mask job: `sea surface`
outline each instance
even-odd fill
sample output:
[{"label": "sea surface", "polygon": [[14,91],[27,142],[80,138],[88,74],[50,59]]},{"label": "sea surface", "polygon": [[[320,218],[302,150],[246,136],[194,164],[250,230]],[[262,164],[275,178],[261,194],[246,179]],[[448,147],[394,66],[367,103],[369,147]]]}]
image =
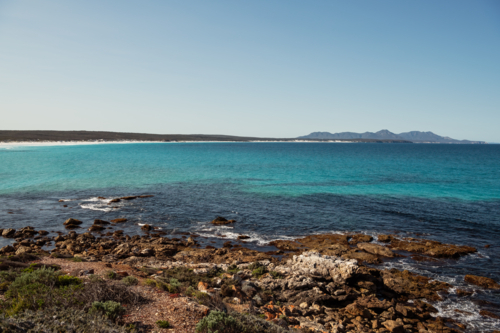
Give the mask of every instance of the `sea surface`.
[{"label": "sea surface", "polygon": [[[269,240],[290,239],[310,234],[354,231],[370,234],[391,233],[478,247],[478,253],[455,260],[445,260],[434,263],[417,263],[408,258],[399,258],[386,262],[384,266],[405,269],[450,283],[458,288],[474,290],[475,294],[468,298],[456,297],[454,288],[445,302],[435,303],[442,315],[451,316],[467,324],[469,331],[481,332],[500,328],[500,321],[480,316],[479,309],[485,309],[500,315],[500,292],[471,287],[463,282],[464,275],[469,273],[490,277],[500,282],[500,145],[391,144],[355,143],[143,143],[60,146],[0,146],[0,227],[20,228],[28,225],[50,231],[64,230],[61,224],[70,217],[84,221],[84,226],[90,226],[94,219],[110,220],[121,217],[129,219],[122,226],[127,234],[141,234],[140,225],[147,223],[156,226],[173,235],[183,232],[191,232],[203,236],[197,239],[207,244],[219,245],[242,234],[251,236],[246,246],[267,250]],[[150,194],[154,197],[121,202],[108,206],[109,199],[123,196]],[[214,226],[209,222],[218,216],[238,220],[233,226]],[[12,241],[0,238],[0,247]]]}]

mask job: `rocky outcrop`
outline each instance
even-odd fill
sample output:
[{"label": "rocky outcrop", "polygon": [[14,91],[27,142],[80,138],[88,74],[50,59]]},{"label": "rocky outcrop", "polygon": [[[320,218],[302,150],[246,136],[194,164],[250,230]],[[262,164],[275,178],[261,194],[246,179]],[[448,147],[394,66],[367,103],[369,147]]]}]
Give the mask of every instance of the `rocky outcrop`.
[{"label": "rocky outcrop", "polygon": [[465,255],[477,252],[476,248],[468,246],[460,246],[449,244],[444,244],[440,242],[431,240],[411,238],[400,239],[392,238],[389,247],[394,250],[398,250],[424,254],[436,258],[458,258]]},{"label": "rocky outcrop", "polygon": [[388,257],[394,257],[395,255],[393,251],[392,251],[388,248],[380,245],[369,243],[359,243],[358,242],[357,247],[369,253],[381,256]]},{"label": "rocky outcrop", "polygon": [[73,228],[77,228],[81,223],[82,225],[82,221],[75,219],[71,218],[67,220],[62,224],[67,228],[69,229]]},{"label": "rocky outcrop", "polygon": [[484,288],[491,289],[500,289],[500,284],[497,283],[497,282],[490,278],[473,275],[466,275],[464,279],[467,282]]},{"label": "rocky outcrop", "polygon": [[227,220],[226,218],[218,216],[218,217],[214,219],[211,223],[217,225],[221,225],[230,224],[236,222],[235,220]]}]

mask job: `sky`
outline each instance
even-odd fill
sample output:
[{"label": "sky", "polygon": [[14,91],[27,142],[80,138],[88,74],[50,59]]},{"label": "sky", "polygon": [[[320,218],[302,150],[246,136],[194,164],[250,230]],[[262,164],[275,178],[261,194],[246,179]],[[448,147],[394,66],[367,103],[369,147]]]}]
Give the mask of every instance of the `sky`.
[{"label": "sky", "polygon": [[396,133],[414,130],[429,131],[452,138],[500,142],[500,1],[423,0],[419,1],[297,1],[293,0],[213,1],[126,1],[33,1],[0,1],[0,130],[83,130],[173,134],[219,134],[264,137],[297,137],[315,131],[341,132],[345,131],[360,132],[388,129]]}]

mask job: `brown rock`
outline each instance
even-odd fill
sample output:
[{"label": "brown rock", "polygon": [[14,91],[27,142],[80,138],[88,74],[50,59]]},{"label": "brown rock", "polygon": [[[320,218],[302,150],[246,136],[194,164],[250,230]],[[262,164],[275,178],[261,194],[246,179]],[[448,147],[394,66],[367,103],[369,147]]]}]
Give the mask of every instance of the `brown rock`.
[{"label": "brown rock", "polygon": [[377,264],[381,262],[380,261],[375,255],[369,253],[363,252],[358,252],[352,251],[342,255],[341,258],[346,259],[354,259],[359,260],[357,261],[361,263],[364,262],[373,264]]},{"label": "brown rock", "polygon": [[122,201],[118,198],[114,198],[116,199],[111,199],[108,204],[113,203],[119,202]]},{"label": "brown rock", "polygon": [[469,296],[473,294],[473,292],[472,291],[468,291],[461,289],[457,289],[456,291],[457,295],[461,297],[465,296]]},{"label": "brown rock", "polygon": [[393,320],[389,320],[382,323],[390,332],[399,333],[405,333],[405,328],[397,322]]},{"label": "brown rock", "polygon": [[154,195],[141,195],[137,197],[141,198],[145,198],[154,197]]},{"label": "brown rock", "polygon": [[354,234],[349,241],[349,244],[354,245],[363,242],[365,243],[370,242],[373,240],[373,237],[369,235],[363,234]]},{"label": "brown rock", "polygon": [[15,252],[16,251],[15,248],[10,245],[8,245],[4,246],[4,247],[0,249],[0,253],[4,254],[9,253]]},{"label": "brown rock", "polygon": [[496,319],[500,319],[500,315],[498,315],[489,311],[485,310],[480,310],[480,315],[483,316],[490,317]]},{"label": "brown rock", "polygon": [[75,219],[71,218],[67,220],[62,224],[65,225],[67,227],[73,226],[77,226],[83,223],[82,222],[82,221]]},{"label": "brown rock", "polygon": [[492,279],[490,278],[473,275],[466,275],[464,280],[469,283],[480,286],[484,288],[493,289],[500,289],[500,285]]},{"label": "brown rock", "polygon": [[153,229],[154,228],[150,225],[148,224],[144,224],[146,225],[141,226],[141,230],[145,231],[149,231]]},{"label": "brown rock", "polygon": [[246,239],[249,239],[250,237],[251,236],[244,235],[240,235],[236,238],[240,240]]},{"label": "brown rock", "polygon": [[464,255],[477,252],[476,248],[468,246],[460,246],[449,244],[444,244],[437,241],[428,240],[422,239],[408,238],[401,240],[393,238],[390,245],[392,249],[424,254],[438,258],[458,258]]},{"label": "brown rock", "polygon": [[389,257],[394,257],[395,255],[393,251],[392,251],[388,248],[380,245],[369,243],[360,243],[356,245],[358,246],[357,247],[369,253],[382,256]]},{"label": "brown rock", "polygon": [[127,221],[127,219],[125,218],[119,218],[111,220],[112,223],[122,223]]},{"label": "brown rock", "polygon": [[221,225],[230,224],[236,222],[235,220],[227,220],[226,218],[218,216],[218,217],[211,222],[212,224]]},{"label": "brown rock", "polygon": [[14,235],[16,231],[15,229],[9,228],[7,229],[3,229],[2,234],[3,237],[8,238],[12,238]]},{"label": "brown rock", "polygon": [[40,230],[38,233],[43,236],[48,234],[49,232],[44,230]]},{"label": "brown rock", "polygon": [[106,228],[98,224],[95,224],[91,226],[88,230],[88,231],[95,232],[101,231],[105,229]]},{"label": "brown rock", "polygon": [[103,220],[97,219],[95,220],[94,221],[94,225],[106,225],[110,224],[110,222]]},{"label": "brown rock", "polygon": [[378,236],[378,241],[381,242],[388,243],[392,241],[393,237],[390,235],[385,235],[383,234]]},{"label": "brown rock", "polygon": [[434,281],[429,278],[405,271],[400,271],[396,269],[392,269],[381,271],[384,285],[389,289],[399,295],[399,297],[403,299],[407,297],[412,299],[419,298],[425,298],[429,300],[436,301],[442,299],[437,292],[446,291],[452,286],[444,282]]}]

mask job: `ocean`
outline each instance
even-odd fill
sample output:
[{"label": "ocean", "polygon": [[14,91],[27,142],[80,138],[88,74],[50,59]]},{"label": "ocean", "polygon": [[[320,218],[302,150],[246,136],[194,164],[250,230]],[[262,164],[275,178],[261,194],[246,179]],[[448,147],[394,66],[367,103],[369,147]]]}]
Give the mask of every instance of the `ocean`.
[{"label": "ocean", "polygon": [[[2,228],[31,226],[48,231],[64,230],[61,224],[70,217],[84,221],[84,226],[90,226],[95,218],[107,220],[124,217],[129,221],[120,226],[129,234],[141,234],[140,225],[147,223],[158,227],[172,235],[190,231],[206,238],[198,238],[209,245],[219,245],[242,234],[250,236],[246,246],[262,249],[268,249],[268,242],[277,239],[289,239],[314,233],[361,232],[374,235],[382,233],[397,233],[403,236],[419,237],[478,248],[478,253],[460,259],[418,263],[406,257],[386,261],[383,266],[408,270],[450,283],[457,288],[470,288],[462,279],[468,273],[500,279],[500,145],[402,144],[255,142],[251,143],[143,143],[52,146],[0,146],[0,224]],[[499,327],[500,321],[479,316],[479,308],[500,313],[500,292],[475,288],[475,294],[470,298],[459,298],[452,294],[445,301],[434,304],[442,314],[466,322],[478,332]],[[115,205],[107,205],[110,198],[150,194],[154,197],[121,202]],[[209,222],[218,216],[237,220],[234,226],[214,226]],[[0,238],[0,247],[13,240]],[[457,313],[456,309],[470,313]]]}]

